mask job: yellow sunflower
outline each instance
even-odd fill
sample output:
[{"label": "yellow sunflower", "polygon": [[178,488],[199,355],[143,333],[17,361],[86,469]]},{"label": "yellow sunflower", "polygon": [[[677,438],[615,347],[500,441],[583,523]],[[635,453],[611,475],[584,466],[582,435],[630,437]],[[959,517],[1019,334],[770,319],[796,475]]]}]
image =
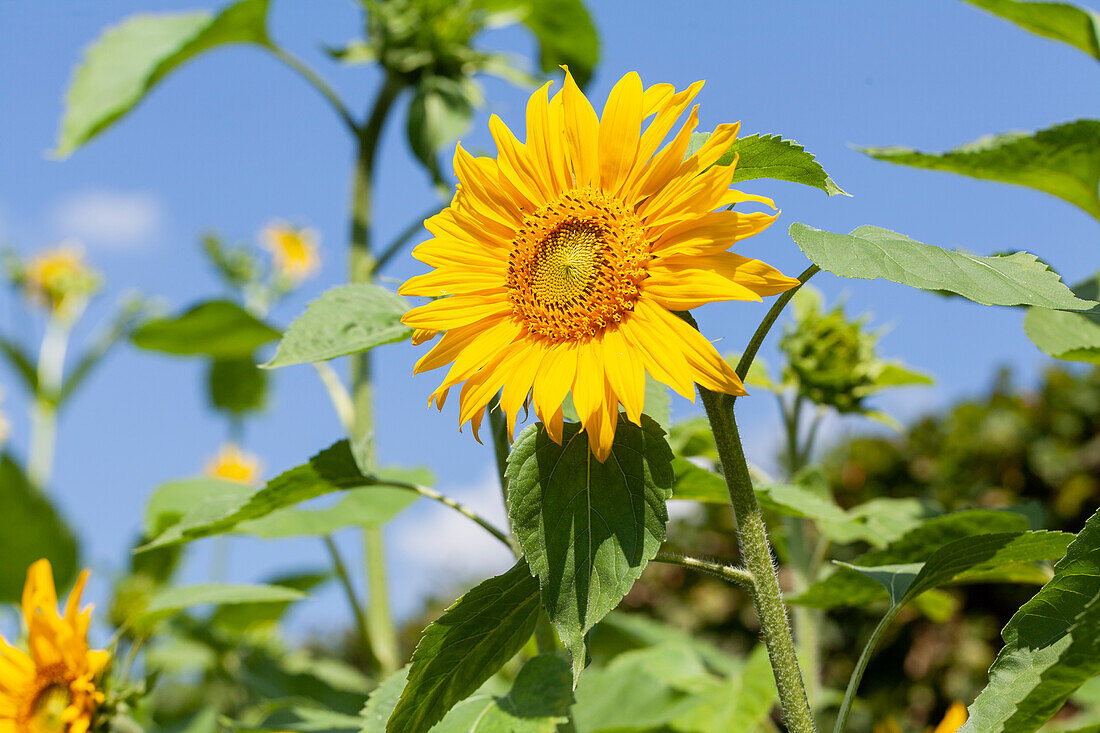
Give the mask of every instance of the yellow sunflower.
[{"label": "yellow sunflower", "polygon": [[66,605],[64,617],[58,614],[58,604],[50,563],[44,559],[36,562],[29,569],[22,601],[22,608],[28,632],[30,655],[9,645],[0,637],[0,733],[87,733],[96,709],[105,697],[96,686],[96,679],[110,661],[108,652],[88,649],[87,637],[92,608],[81,611],[79,607],[88,572],[81,573]]},{"label": "yellow sunflower", "polygon": [[320,267],[318,236],[313,229],[298,229],[282,222],[274,222],[262,231],[262,244],[272,255],[277,272],[292,282],[298,282],[314,274]]},{"label": "yellow sunflower", "polygon": [[553,439],[561,442],[564,398],[570,392],[593,454],[602,462],[610,453],[621,403],[629,420],[640,423],[646,373],[692,400],[695,383],[728,394],[746,394],[739,378],[707,340],[675,314],[710,302],[760,299],[792,288],[798,282],[764,263],[727,251],[733,243],[766,229],[776,216],[719,209],[751,200],[775,208],[770,199],[730,190],[735,167],[713,165],[736,139],[739,124],[720,124],[693,156],[685,157],[697,119],[697,107],[668,144],[660,146],[703,85],[700,81],[679,92],[666,83],[644,89],[638,73],[628,73],[612,89],[600,119],[567,70],[563,89],[548,100],[547,84],[531,97],[526,110],[527,140],[521,144],[496,115],[489,120],[498,158],[474,158],[459,145],[453,159],[459,186],[450,206],[425,222],[434,238],[416,247],[414,257],[435,269],[407,281],[399,290],[404,295],[449,296],[410,310],[403,319],[423,341],[431,332],[445,332],[438,344],[415,365],[418,373],[454,363],[431,399],[441,408],[449,389],[461,381],[460,424],[471,420],[475,435],[487,406],[499,390],[511,437],[519,411],[529,399]]},{"label": "yellow sunflower", "polygon": [[100,286],[100,276],[84,261],[82,248],[73,242],[66,242],[37,254],[26,263],[22,276],[22,284],[29,299],[60,315],[66,316],[82,309],[82,305]]},{"label": "yellow sunflower", "polygon": [[218,453],[207,463],[205,472],[207,476],[245,484],[252,484],[256,483],[260,473],[260,463],[256,456],[243,450],[235,444],[227,443],[220,448]]}]

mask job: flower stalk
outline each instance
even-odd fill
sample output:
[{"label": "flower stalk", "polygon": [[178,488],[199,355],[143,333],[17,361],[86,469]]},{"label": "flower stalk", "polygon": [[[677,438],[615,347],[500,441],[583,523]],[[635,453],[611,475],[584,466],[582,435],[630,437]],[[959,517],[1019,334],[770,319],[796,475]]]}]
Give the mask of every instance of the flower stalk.
[{"label": "flower stalk", "polygon": [[28,465],[28,479],[40,491],[45,491],[51,479],[55,452],[57,417],[57,403],[62,387],[65,359],[70,331],[70,323],[58,314],[52,314],[47,322],[40,349],[37,370],[38,383],[31,411],[31,444]]}]

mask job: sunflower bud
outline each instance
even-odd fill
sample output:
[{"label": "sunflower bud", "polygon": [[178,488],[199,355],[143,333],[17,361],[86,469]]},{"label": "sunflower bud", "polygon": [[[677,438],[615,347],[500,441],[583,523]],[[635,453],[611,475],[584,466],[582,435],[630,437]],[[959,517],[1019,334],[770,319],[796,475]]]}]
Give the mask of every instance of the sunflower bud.
[{"label": "sunflower bud", "polygon": [[68,320],[75,320],[83,310],[87,302],[102,286],[102,277],[84,261],[82,249],[76,243],[66,242],[37,254],[24,263],[13,257],[9,263],[10,276],[15,284],[21,287],[28,300],[49,310],[51,315]]}]

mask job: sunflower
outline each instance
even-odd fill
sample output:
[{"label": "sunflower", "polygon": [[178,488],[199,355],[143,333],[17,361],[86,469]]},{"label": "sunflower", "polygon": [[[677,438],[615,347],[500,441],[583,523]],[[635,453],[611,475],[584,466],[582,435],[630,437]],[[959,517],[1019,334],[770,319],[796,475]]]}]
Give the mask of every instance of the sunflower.
[{"label": "sunflower", "polygon": [[718,209],[751,200],[775,209],[771,199],[730,190],[735,165],[714,165],[736,139],[739,124],[720,124],[694,154],[685,158],[698,119],[696,106],[670,142],[660,145],[703,86],[700,81],[679,92],[666,83],[644,89],[638,73],[628,73],[612,89],[600,119],[567,70],[563,89],[548,100],[547,84],[532,95],[526,109],[527,141],[521,144],[495,114],[489,122],[498,158],[474,158],[458,144],[453,161],[459,185],[450,206],[424,223],[434,238],[416,247],[413,256],[435,269],[407,281],[398,292],[409,295],[444,297],[408,311],[403,320],[423,340],[432,332],[444,332],[440,342],[415,365],[417,373],[453,364],[431,400],[441,408],[449,389],[461,382],[460,424],[470,421],[476,434],[487,406],[499,390],[511,438],[519,410],[530,400],[552,439],[561,443],[564,398],[570,393],[593,454],[602,462],[610,454],[621,404],[629,420],[640,425],[646,373],[692,400],[695,384],[727,394],[746,394],[740,378],[703,336],[674,313],[717,301],[755,300],[787,290],[798,283],[765,263],[726,251],[733,244],[770,226],[775,215]]},{"label": "sunflower", "polygon": [[245,484],[255,484],[260,472],[260,465],[257,457],[244,451],[238,446],[228,442],[220,448],[218,453],[207,463],[205,472],[207,476]]},{"label": "sunflower", "polygon": [[53,313],[63,316],[70,316],[81,310],[87,299],[100,288],[100,276],[84,261],[82,247],[72,242],[66,242],[37,254],[25,264],[21,278],[24,291],[30,300],[49,309]]},{"label": "sunflower", "polygon": [[109,662],[109,652],[89,650],[86,638],[92,609],[79,610],[80,600],[88,575],[87,570],[81,573],[68,600],[63,617],[58,614],[56,593],[50,563],[43,558],[30,566],[22,600],[22,608],[28,632],[30,655],[9,645],[0,637],[0,733],[87,733],[96,709],[104,701],[104,695],[96,686],[96,679]]},{"label": "sunflower", "polygon": [[262,231],[262,246],[272,254],[275,267],[278,273],[289,280],[296,283],[315,273],[320,268],[320,259],[318,253],[318,235],[313,229],[298,229],[282,222],[274,222]]}]

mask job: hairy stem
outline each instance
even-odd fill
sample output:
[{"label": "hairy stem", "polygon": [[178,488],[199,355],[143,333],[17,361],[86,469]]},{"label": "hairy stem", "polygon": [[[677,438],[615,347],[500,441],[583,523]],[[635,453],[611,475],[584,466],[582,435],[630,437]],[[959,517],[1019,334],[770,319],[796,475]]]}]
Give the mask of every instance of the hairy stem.
[{"label": "hairy stem", "polygon": [[792,733],[813,733],[815,727],[793,641],[790,623],[779,585],[762,511],[756,499],[732,409],[732,399],[698,386],[699,391],[714,434],[736,521],[738,539],[742,557],[755,582],[754,603],[770,658],[785,719]]},{"label": "hairy stem", "polygon": [[654,558],[654,561],[700,571],[713,575],[751,592],[754,590],[754,579],[751,572],[743,568],[712,562],[692,557],[662,552],[658,552]]}]

